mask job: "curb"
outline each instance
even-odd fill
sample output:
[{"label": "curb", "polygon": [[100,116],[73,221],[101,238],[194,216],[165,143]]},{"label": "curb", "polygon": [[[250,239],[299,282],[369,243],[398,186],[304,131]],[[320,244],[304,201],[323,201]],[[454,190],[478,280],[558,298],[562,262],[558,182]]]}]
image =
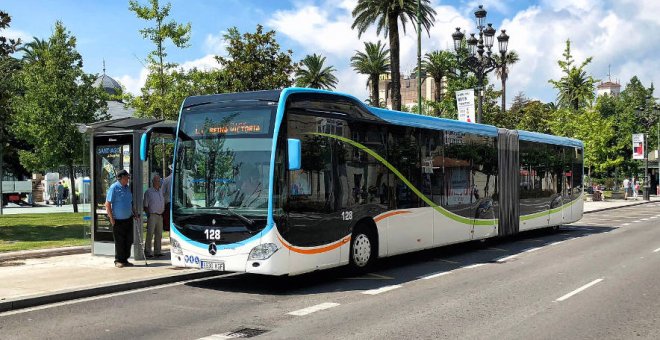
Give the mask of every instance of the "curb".
[{"label": "curb", "polygon": [[621,208],[636,206],[646,204],[657,202],[659,202],[660,201],[656,201],[650,200],[652,201],[643,201],[636,203],[624,205],[619,206],[602,208],[594,210],[591,210],[587,212],[583,212],[583,214],[587,214],[609,210],[611,210]]},{"label": "curb", "polygon": [[20,260],[36,258],[41,258],[57,256],[78,254],[89,253],[91,252],[91,246],[79,246],[77,247],[67,247],[51,249],[47,249],[26,251],[11,252],[4,254],[0,254],[0,262]]},{"label": "curb", "polygon": [[[10,261],[38,258],[42,258],[58,256],[91,253],[91,246],[76,246],[72,247],[67,247],[44,249],[37,250],[19,251],[3,253],[0,253],[0,263]],[[162,244],[165,249],[169,243],[169,239],[163,239]]]},{"label": "curb", "polygon": [[81,289],[63,291],[52,294],[46,294],[22,298],[12,299],[0,302],[0,313],[10,311],[77,299],[85,298],[113,293],[132,290],[183,281],[217,276],[225,274],[225,272],[207,271],[195,271],[195,272],[158,277],[150,279],[129,281]]}]

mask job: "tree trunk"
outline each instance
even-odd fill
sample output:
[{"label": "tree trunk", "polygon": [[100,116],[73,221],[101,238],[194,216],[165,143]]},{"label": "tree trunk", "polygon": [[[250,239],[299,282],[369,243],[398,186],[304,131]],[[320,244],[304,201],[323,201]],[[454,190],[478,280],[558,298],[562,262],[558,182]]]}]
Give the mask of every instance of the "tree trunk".
[{"label": "tree trunk", "polygon": [[371,75],[371,80],[372,84],[371,89],[371,96],[372,106],[376,107],[380,107],[379,98],[379,75]]},{"label": "tree trunk", "polygon": [[[435,100],[437,103],[441,102],[442,94],[442,76],[439,76],[437,80],[434,76],[435,88]],[[440,109],[437,105],[434,109],[434,112],[435,116],[440,116]]]},{"label": "tree trunk", "polygon": [[391,97],[392,103],[392,109],[399,111],[401,110],[401,94],[400,71],[400,58],[399,45],[398,22],[397,14],[389,13],[388,18],[389,37],[390,49],[391,67],[392,83]]},{"label": "tree trunk", "polygon": [[70,185],[70,192],[73,208],[73,212],[76,213],[78,212],[78,204],[76,195],[75,184],[75,176],[72,161],[69,165]]}]

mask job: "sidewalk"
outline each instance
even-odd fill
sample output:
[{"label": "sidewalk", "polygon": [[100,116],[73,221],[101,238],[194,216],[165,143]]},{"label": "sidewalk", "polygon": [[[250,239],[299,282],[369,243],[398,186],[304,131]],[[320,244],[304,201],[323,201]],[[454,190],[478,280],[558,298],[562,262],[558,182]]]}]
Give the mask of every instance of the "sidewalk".
[{"label": "sidewalk", "polygon": [[[132,261],[136,267],[118,269],[114,267],[113,257],[93,256],[89,253],[89,247],[74,247],[40,251],[5,253],[0,255],[0,312],[13,310],[69,300],[117,292],[204,277],[219,275],[219,272],[202,271],[197,269],[183,269],[171,267],[169,253],[164,257],[157,260],[148,260],[149,265],[145,266],[144,261]],[[642,200],[607,200],[599,202],[585,202],[584,207],[585,214],[606,210],[648,203]],[[660,198],[652,197],[650,202],[660,202]]]}]

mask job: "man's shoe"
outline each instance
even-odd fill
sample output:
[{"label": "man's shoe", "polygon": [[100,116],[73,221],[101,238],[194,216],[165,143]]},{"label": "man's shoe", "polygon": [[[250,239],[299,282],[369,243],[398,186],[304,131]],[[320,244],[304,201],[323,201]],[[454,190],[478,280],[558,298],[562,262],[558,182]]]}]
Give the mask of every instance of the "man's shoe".
[{"label": "man's shoe", "polygon": [[134,265],[134,264],[129,262],[125,262],[124,264],[123,262],[123,266],[128,267],[133,267]]},{"label": "man's shoe", "polygon": [[120,262],[115,262],[115,267],[118,268],[123,268],[124,266],[124,264]]},{"label": "man's shoe", "polygon": [[165,255],[161,253],[162,254],[157,254],[154,256],[159,257],[164,257]]},{"label": "man's shoe", "polygon": [[[145,257],[148,258],[152,258],[155,256],[151,254],[146,254]],[[156,256],[158,256],[157,254]]]}]

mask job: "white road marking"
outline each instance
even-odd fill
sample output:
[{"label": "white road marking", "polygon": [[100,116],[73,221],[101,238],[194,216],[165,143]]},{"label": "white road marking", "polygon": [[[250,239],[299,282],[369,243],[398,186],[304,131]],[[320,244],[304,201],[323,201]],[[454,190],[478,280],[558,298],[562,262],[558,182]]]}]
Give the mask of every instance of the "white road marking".
[{"label": "white road marking", "polygon": [[569,293],[555,300],[555,302],[560,302],[565,300],[573,296],[574,295],[579,293],[602,281],[603,281],[603,278],[601,278],[593,281]]},{"label": "white road marking", "polygon": [[632,223],[625,223],[623,224],[621,225],[623,226],[628,226]]},{"label": "white road marking", "polygon": [[647,221],[650,219],[648,218],[642,218],[641,221]]},{"label": "white road marking", "polygon": [[654,219],[658,218],[658,216],[651,216],[650,219]]},{"label": "white road marking", "polygon": [[375,295],[403,287],[400,285],[390,285],[392,286],[387,286],[376,289],[369,290],[362,292],[362,294],[371,295]]},{"label": "white road marking", "polygon": [[557,245],[562,243],[566,241],[557,241],[555,242],[554,242],[548,245],[550,246]]},{"label": "white road marking", "polygon": [[540,249],[542,249],[542,247],[536,247],[538,248],[533,248],[525,250],[524,253],[530,253],[536,251]]},{"label": "white road marking", "polygon": [[505,262],[518,256],[516,255],[518,254],[513,254],[515,255],[506,256],[508,257],[501,258],[497,260],[496,261],[500,263]]},{"label": "white road marking", "polygon": [[233,273],[205,278],[195,279],[150,287],[103,295],[79,299],[39,306],[17,310],[0,313],[0,316],[5,316],[18,314],[47,309],[62,306],[75,304],[83,302],[91,301],[109,298],[148,291],[165,288],[182,285],[192,282],[199,282],[221,278],[230,277],[245,274],[240,272],[238,273]]},{"label": "white road marking", "polygon": [[435,278],[446,275],[451,273],[451,271],[442,271],[444,272],[440,272],[432,274],[426,276],[420,277],[418,278],[426,280]]},{"label": "white road marking", "polygon": [[199,340],[213,340],[232,339],[244,337],[244,333],[231,332],[227,332],[229,333],[217,334],[212,335],[205,337],[197,339]]},{"label": "white road marking", "polygon": [[340,305],[339,303],[335,303],[325,302],[327,303],[323,303],[313,306],[302,309],[288,313],[286,314],[297,316],[302,316],[310,314],[319,311],[335,307]]},{"label": "white road marking", "polygon": [[640,220],[636,220],[636,221],[631,222],[633,223],[638,223],[642,221]]},{"label": "white road marking", "polygon": [[660,252],[660,248],[659,248],[657,249],[656,249],[652,252],[655,252],[653,253]]},{"label": "white road marking", "polygon": [[469,269],[478,267],[486,265],[486,263],[479,263],[471,265],[469,265],[462,268],[466,269]]}]

